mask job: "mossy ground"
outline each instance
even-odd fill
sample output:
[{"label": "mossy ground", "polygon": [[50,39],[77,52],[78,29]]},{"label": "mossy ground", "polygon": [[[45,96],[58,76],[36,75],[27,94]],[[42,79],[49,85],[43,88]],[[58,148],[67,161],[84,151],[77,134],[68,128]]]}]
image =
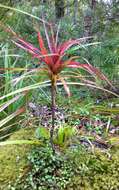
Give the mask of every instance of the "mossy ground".
[{"label": "mossy ground", "polygon": [[[5,146],[1,146],[0,149],[0,190],[6,190],[7,187],[9,183],[15,181],[18,176],[24,171],[28,163],[27,162],[27,155],[31,148],[31,145],[7,145]],[[34,137],[33,138],[34,133],[34,129],[29,128],[27,129],[21,129],[13,134],[9,139],[10,140],[18,140],[33,139]]]},{"label": "mossy ground", "polygon": [[83,152],[79,154],[78,152],[74,158],[76,160],[73,162],[77,163],[77,170],[76,174],[72,179],[70,184],[67,188],[67,190],[119,190],[119,150],[115,148],[107,152],[103,152],[97,149],[94,154]]},{"label": "mossy ground", "polygon": [[[106,151],[102,151],[98,149],[94,151],[96,152],[95,153],[89,152],[83,149],[81,150],[77,150],[77,152],[71,152],[70,151],[69,156],[74,162],[74,167],[76,171],[76,172],[70,183],[67,188],[67,190],[101,190],[99,189],[106,190],[119,190],[119,150],[114,147],[114,149],[110,150],[109,150],[107,154]],[[5,145],[7,146],[0,147],[0,190],[6,190],[9,183],[14,183],[17,178],[24,173],[28,166],[27,156],[31,149],[31,145]],[[20,129],[20,130],[16,132],[11,136],[9,140],[24,139],[33,139],[34,137],[34,129]]]},{"label": "mossy ground", "polygon": [[[102,153],[102,150],[98,149],[93,153],[89,151],[89,152],[84,149],[78,151],[77,154],[70,152],[72,153],[67,156],[71,156],[71,158],[74,162],[74,170],[76,171],[74,176],[71,180],[71,183],[67,186],[67,190],[119,190],[119,138],[118,133],[117,135],[113,135],[109,136],[109,142],[114,145],[112,149],[110,150],[104,150]],[[0,146],[0,190],[7,190],[7,185],[8,187],[9,183],[14,184],[14,183],[18,177],[24,175],[25,171],[27,174],[27,169],[29,166],[27,158],[27,156],[32,148],[32,146],[30,145],[8,145],[4,146]],[[23,128],[13,134],[9,139],[10,140],[25,140],[32,139],[34,138],[34,134],[35,128]],[[77,110],[77,106],[74,106],[74,111],[76,107],[76,112]]]}]

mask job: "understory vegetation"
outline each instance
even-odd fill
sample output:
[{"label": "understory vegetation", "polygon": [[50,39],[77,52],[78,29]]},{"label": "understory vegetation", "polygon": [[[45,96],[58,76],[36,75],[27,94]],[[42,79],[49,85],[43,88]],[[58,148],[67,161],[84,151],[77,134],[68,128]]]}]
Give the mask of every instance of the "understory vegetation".
[{"label": "understory vegetation", "polygon": [[0,190],[119,190],[119,32],[119,2],[114,0],[107,1],[87,0],[82,1],[74,0],[38,0],[24,1],[6,0],[5,2],[0,0]]}]

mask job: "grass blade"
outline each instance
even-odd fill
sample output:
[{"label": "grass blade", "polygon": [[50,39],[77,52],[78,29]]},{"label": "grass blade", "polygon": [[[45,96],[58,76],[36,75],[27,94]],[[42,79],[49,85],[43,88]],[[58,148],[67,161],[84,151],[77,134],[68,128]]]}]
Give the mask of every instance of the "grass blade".
[{"label": "grass blade", "polygon": [[18,115],[24,112],[25,110],[25,108],[23,107],[21,108],[10,115],[0,121],[0,128],[1,128],[8,122]]},{"label": "grass blade", "polygon": [[11,104],[18,100],[22,95],[21,93],[20,95],[18,95],[10,100],[6,102],[0,106],[0,112],[1,112]]},{"label": "grass blade", "polygon": [[11,145],[20,145],[24,144],[35,145],[39,145],[42,143],[40,141],[32,140],[12,140],[8,141],[0,142],[0,146]]},{"label": "grass blade", "polygon": [[5,95],[1,97],[0,98],[1,101],[3,99],[9,97],[16,94],[27,91],[41,87],[49,86],[51,86],[46,84],[50,82],[48,81],[44,81],[46,82],[41,82],[31,85],[21,88],[12,92]]},{"label": "grass blade", "polygon": [[49,23],[38,17],[29,13],[16,8],[11,7],[1,4],[0,3],[0,7],[5,8],[3,9],[8,9],[13,11],[18,12],[22,14],[24,14],[38,20],[47,24],[47,25],[51,25]]}]

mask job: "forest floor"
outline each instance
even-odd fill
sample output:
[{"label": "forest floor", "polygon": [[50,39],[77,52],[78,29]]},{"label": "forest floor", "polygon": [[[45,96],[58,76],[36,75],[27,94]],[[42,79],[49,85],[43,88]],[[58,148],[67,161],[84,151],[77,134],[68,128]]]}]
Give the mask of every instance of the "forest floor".
[{"label": "forest floor", "polygon": [[[72,179],[72,183],[65,189],[71,190],[74,189],[78,190],[99,189],[112,190],[110,189],[118,190],[119,188],[119,128],[119,108],[118,99],[111,99],[105,102],[105,100],[98,105],[93,103],[89,100],[79,101],[72,98],[69,103],[68,101],[59,99],[58,101],[60,104],[60,108],[57,107],[56,111],[57,127],[61,122],[65,122],[69,126],[76,127],[77,133],[70,143],[67,148],[76,148],[77,144],[84,146],[84,152],[79,153],[78,157],[79,166],[83,167],[82,164],[83,159],[83,165],[87,168],[82,168],[80,172],[75,175]],[[0,190],[6,190],[10,183],[14,182],[20,176],[24,177],[29,170],[29,166],[27,158],[29,153],[34,146],[28,145],[7,145],[0,148]],[[49,107],[45,105],[38,105],[30,101],[28,114],[27,116],[28,120],[23,123],[21,128],[10,136],[8,140],[30,140],[35,139],[35,134],[36,126],[41,126],[49,128],[50,125],[49,122],[51,118],[51,112]],[[85,173],[80,175],[81,171]],[[93,172],[93,176],[91,177],[91,172]],[[58,151],[63,149],[58,148]]]}]

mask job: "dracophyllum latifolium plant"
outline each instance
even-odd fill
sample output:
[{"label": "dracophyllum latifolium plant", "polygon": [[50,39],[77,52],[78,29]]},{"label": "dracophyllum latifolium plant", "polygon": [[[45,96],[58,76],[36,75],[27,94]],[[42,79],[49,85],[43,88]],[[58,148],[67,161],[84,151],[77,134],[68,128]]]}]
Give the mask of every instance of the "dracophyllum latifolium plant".
[{"label": "dracophyllum latifolium plant", "polygon": [[[64,86],[64,88],[70,97],[70,92],[66,81],[67,77],[62,74],[63,69],[66,68],[70,68],[72,69],[77,68],[82,69],[86,71],[90,74],[92,75],[92,77],[96,79],[99,78],[106,81],[110,83],[108,80],[99,70],[88,63],[81,63],[77,61],[80,58],[76,56],[68,57],[68,52],[72,46],[80,45],[81,43],[85,41],[85,38],[75,39],[69,39],[69,40],[62,43],[59,42],[58,38],[59,30],[57,30],[55,34],[53,27],[50,23],[48,23],[43,21],[44,32],[45,34],[45,39],[42,37],[40,31],[37,32],[37,36],[39,48],[37,48],[32,44],[28,42],[26,42],[23,38],[19,37],[16,33],[12,31],[13,37],[12,39],[13,43],[17,45],[18,47],[23,49],[32,55],[32,58],[37,59],[38,61],[39,66],[41,66],[41,69],[46,73],[50,80],[51,86],[51,104],[52,118],[52,122],[50,132],[50,139],[53,151],[54,151],[53,137],[55,125],[55,119],[56,99],[56,87],[59,82]],[[87,80],[87,83],[89,83],[89,86],[94,86],[94,80],[92,81]],[[86,85],[86,79],[83,84]],[[36,70],[40,71],[39,67]],[[71,77],[74,76],[75,75],[71,75]]]}]

